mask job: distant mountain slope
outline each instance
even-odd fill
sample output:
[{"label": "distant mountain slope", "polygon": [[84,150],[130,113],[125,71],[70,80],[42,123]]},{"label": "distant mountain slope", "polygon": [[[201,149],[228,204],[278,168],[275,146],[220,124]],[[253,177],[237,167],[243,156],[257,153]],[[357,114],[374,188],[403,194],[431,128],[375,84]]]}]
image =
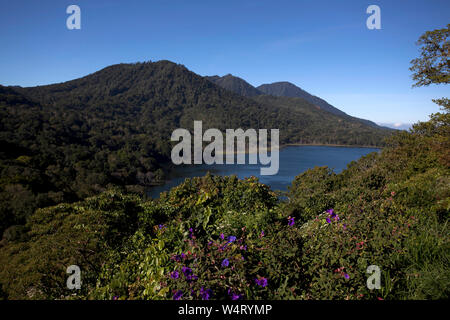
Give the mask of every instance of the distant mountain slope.
[{"label": "distant mountain slope", "polygon": [[249,97],[253,97],[259,95],[263,93],[248,83],[244,80],[238,77],[229,74],[222,77],[217,76],[210,76],[204,77],[208,80],[218,85],[223,88],[236,93],[242,96]]},{"label": "distant mountain slope", "polygon": [[357,121],[366,125],[379,129],[390,130],[390,128],[378,125],[372,121],[351,116],[329,104],[329,103],[324,100],[305,91],[289,82],[278,82],[270,84],[264,84],[256,88],[254,87],[244,80],[238,77],[229,74],[223,77],[215,76],[206,76],[205,78],[210,81],[229,91],[233,92],[239,95],[252,98],[262,95],[270,95],[278,97],[282,97],[301,98],[311,103],[317,108],[348,119],[353,121]]},{"label": "distant mountain slope", "polygon": [[343,116],[348,115],[340,110],[334,107],[324,100],[318,97],[311,94],[289,82],[275,82],[275,83],[259,85],[256,89],[266,94],[275,96],[292,97],[297,97],[302,98],[308,101],[326,111],[330,112],[334,114]]}]

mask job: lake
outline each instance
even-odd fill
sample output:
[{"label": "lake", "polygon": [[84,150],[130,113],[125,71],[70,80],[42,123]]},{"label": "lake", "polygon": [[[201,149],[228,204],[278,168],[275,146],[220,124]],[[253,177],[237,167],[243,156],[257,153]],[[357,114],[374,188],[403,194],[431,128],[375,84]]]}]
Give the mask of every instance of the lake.
[{"label": "lake", "polygon": [[260,182],[271,186],[272,190],[278,190],[287,191],[287,188],[298,174],[316,166],[327,166],[332,169],[337,173],[341,172],[352,161],[356,160],[369,153],[380,151],[376,148],[337,147],[325,146],[287,146],[279,150],[279,172],[275,175],[260,176],[260,164],[234,164],[230,165],[223,164],[203,165],[181,165],[175,168],[172,174],[164,185],[152,187],[147,193],[150,197],[155,198],[159,197],[160,192],[167,191],[183,182],[185,178],[204,176],[208,171],[216,175],[226,176],[235,174],[239,178],[254,176],[258,177]]}]

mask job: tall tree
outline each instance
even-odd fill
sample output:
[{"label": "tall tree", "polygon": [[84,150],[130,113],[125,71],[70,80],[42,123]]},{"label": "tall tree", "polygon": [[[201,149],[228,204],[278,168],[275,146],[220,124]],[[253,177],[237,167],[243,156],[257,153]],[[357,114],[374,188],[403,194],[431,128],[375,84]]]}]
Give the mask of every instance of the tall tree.
[{"label": "tall tree", "polygon": [[413,79],[417,82],[412,86],[427,86],[431,84],[448,84],[450,79],[449,73],[450,63],[450,55],[449,51],[450,47],[450,43],[448,39],[450,34],[450,24],[448,24],[446,28],[425,32],[418,40],[417,44],[421,46],[421,57],[412,60],[410,70],[413,71]]}]

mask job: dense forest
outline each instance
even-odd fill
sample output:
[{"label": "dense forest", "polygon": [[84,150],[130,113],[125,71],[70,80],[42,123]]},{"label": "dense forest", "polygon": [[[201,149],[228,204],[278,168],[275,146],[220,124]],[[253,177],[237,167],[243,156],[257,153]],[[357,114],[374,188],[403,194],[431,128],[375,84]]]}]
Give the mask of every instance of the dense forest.
[{"label": "dense forest", "polygon": [[[171,145],[166,142],[173,126],[190,128],[194,118],[217,128],[252,127],[280,128],[282,143],[298,142],[303,135],[310,142],[378,145],[386,131],[321,110],[302,98],[259,95],[249,99],[226,90],[178,65],[162,62],[112,66],[87,77],[62,84],[31,88],[1,87],[0,103],[1,183],[1,220],[5,229],[0,245],[0,298],[9,299],[325,299],[448,299],[450,295],[450,231],[448,222],[450,207],[450,102],[446,97],[434,101],[442,107],[442,112],[431,115],[429,121],[416,123],[410,131],[397,132],[386,139],[381,153],[372,153],[350,164],[343,172],[336,174],[326,167],[317,167],[297,175],[284,199],[253,177],[241,180],[234,177],[207,176],[190,179],[153,200],[144,199],[134,192],[137,186],[155,182],[163,173],[161,169]],[[425,33],[419,40],[422,52],[411,68],[416,85],[449,84],[449,27]],[[82,271],[82,289],[68,290],[66,267],[77,264]],[[380,289],[369,289],[366,283],[369,265],[376,265],[382,273]]]},{"label": "dense forest", "polygon": [[382,146],[382,139],[391,132],[375,128],[319,110],[303,98],[286,101],[268,96],[260,96],[256,101],[225,90],[182,66],[168,61],[160,61],[153,63],[122,64],[111,66],[83,78],[59,84],[26,88],[0,86],[0,236],[7,229],[22,230],[28,216],[36,209],[63,202],[71,202],[91,196],[115,186],[121,186],[125,192],[142,193],[150,186],[160,183],[170,168],[171,132],[177,128],[193,128],[193,120],[202,120],[204,129],[212,127],[224,130],[228,128],[280,128],[280,144],[293,143],[310,143]]}]

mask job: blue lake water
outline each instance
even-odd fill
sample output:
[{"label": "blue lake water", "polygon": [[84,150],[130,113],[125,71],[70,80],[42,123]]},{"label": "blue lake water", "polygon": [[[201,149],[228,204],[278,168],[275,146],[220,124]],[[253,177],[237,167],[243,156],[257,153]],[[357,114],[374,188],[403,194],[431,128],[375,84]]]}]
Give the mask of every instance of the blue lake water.
[{"label": "blue lake water", "polygon": [[225,176],[234,175],[241,179],[247,177],[254,176],[258,177],[260,182],[271,186],[272,190],[276,190],[287,191],[287,188],[298,174],[316,166],[327,166],[338,173],[345,169],[350,162],[356,160],[369,153],[379,151],[379,149],[370,148],[337,147],[321,146],[288,146],[280,150],[279,155],[279,172],[275,175],[260,175],[261,164],[224,164],[220,165],[216,164],[210,165],[183,165],[176,168],[167,182],[161,186],[152,187],[147,193],[150,197],[155,198],[159,196],[160,192],[167,191],[183,182],[185,178],[189,178],[203,176],[209,171],[213,174]]}]

